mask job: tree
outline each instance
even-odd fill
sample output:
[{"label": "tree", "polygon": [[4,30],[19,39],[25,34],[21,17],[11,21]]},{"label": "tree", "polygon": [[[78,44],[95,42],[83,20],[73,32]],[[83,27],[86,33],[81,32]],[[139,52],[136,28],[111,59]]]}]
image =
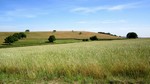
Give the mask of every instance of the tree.
[{"label": "tree", "polygon": [[138,35],[134,32],[130,32],[125,36],[128,38],[138,38]]},{"label": "tree", "polygon": [[56,30],[53,30],[53,32],[56,32]]},{"label": "tree", "polygon": [[21,32],[19,34],[21,38],[26,38],[27,37],[25,33]]},{"label": "tree", "polygon": [[97,36],[93,36],[89,38],[91,39],[89,40],[95,41],[93,40],[98,40]]},{"label": "tree", "polygon": [[18,33],[14,33],[13,36],[19,39],[21,39],[21,35]]},{"label": "tree", "polygon": [[3,43],[7,43],[10,44],[18,40],[17,39],[17,38],[13,36],[9,36],[5,38],[5,42]]},{"label": "tree", "polygon": [[82,41],[89,41],[89,39],[82,39]]},{"label": "tree", "polygon": [[24,31],[26,32],[30,32],[30,30],[28,29],[26,30]]},{"label": "tree", "polygon": [[26,38],[26,34],[22,32],[18,33],[14,33],[13,36],[19,39],[21,39]]},{"label": "tree", "polygon": [[79,32],[79,35],[83,34],[81,33],[83,32]]},{"label": "tree", "polygon": [[56,39],[54,35],[50,35],[52,36],[49,36],[48,40],[50,41],[48,42],[54,42]]}]

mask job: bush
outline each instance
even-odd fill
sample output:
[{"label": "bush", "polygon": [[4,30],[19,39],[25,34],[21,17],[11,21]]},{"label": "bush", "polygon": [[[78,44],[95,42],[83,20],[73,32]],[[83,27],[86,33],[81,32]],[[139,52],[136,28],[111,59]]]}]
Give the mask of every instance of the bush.
[{"label": "bush", "polygon": [[21,39],[21,35],[18,33],[14,33],[13,36],[19,39]]},{"label": "bush", "polygon": [[26,38],[27,37],[25,33],[21,32],[18,34],[22,37],[20,38]]},{"label": "bush", "polygon": [[25,32],[29,32],[31,31],[27,29],[26,31],[25,29]]},{"label": "bush", "polygon": [[79,35],[83,34],[81,33],[83,32],[79,32]]},{"label": "bush", "polygon": [[56,32],[56,30],[53,30],[53,32]]},{"label": "bush", "polygon": [[9,36],[4,39],[6,41],[3,43],[7,43],[10,44],[16,42],[14,41],[19,41],[17,40],[19,39],[14,36]]},{"label": "bush", "polygon": [[89,40],[95,41],[93,40],[98,40],[97,36],[93,36],[89,38],[91,39]]},{"label": "bush", "polygon": [[89,41],[89,39],[84,39],[81,41]]},{"label": "bush", "polygon": [[14,33],[13,36],[19,39],[26,38],[26,34],[22,32],[18,33]]},{"label": "bush", "polygon": [[126,37],[129,38],[138,38],[138,35],[134,32],[129,32]]},{"label": "bush", "polygon": [[3,43],[7,43],[10,44],[14,42],[20,40],[18,39],[26,38],[26,34],[21,32],[19,33],[15,33],[11,36],[9,36],[4,39],[6,41]]},{"label": "bush", "polygon": [[50,35],[52,36],[49,36],[48,40],[50,41],[48,42],[54,42],[56,39],[54,35]]}]

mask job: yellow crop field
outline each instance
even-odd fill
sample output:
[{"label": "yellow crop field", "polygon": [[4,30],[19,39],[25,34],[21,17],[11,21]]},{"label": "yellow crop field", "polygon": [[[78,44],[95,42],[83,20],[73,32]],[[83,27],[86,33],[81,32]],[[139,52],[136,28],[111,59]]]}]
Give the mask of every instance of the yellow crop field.
[{"label": "yellow crop field", "polygon": [[126,83],[127,81],[135,83],[139,81],[143,81],[143,82],[149,84],[150,72],[150,39],[130,39],[129,40],[125,40],[103,41],[98,41],[86,42],[78,43],[66,44],[52,45],[34,46],[26,47],[10,48],[6,48],[0,49],[0,81],[5,82],[3,83],[8,83],[11,81],[20,83],[24,81],[25,83],[28,80],[34,81],[36,83],[39,81],[43,81],[48,83],[52,81],[54,81],[63,80],[64,82],[75,83],[102,83],[106,84],[112,80],[121,81],[122,83]]}]

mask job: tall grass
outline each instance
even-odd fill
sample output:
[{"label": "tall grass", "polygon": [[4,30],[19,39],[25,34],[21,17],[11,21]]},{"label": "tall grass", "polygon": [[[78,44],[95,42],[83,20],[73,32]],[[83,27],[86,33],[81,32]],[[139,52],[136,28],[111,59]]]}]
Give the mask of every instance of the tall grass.
[{"label": "tall grass", "polygon": [[126,81],[127,80],[139,80],[148,81],[150,74],[150,39],[134,39],[133,40],[129,40],[107,41],[99,41],[91,42],[66,44],[54,45],[35,46],[29,47],[22,47],[14,48],[0,49],[0,76],[1,80],[4,80],[9,79],[8,76],[20,77],[23,80],[32,79],[47,80],[62,79],[67,79],[73,81],[78,81],[87,78],[105,80],[116,80],[114,79]]}]

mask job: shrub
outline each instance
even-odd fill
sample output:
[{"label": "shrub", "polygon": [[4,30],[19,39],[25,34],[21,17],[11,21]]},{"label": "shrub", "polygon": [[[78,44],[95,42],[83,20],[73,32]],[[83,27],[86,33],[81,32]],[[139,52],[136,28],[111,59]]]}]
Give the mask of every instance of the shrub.
[{"label": "shrub", "polygon": [[49,36],[48,40],[50,41],[48,42],[54,42],[56,39],[54,35],[50,35],[52,36]]},{"label": "shrub", "polygon": [[26,30],[24,31],[26,32],[30,32],[30,30],[28,29]]},{"label": "shrub", "polygon": [[89,38],[91,39],[89,40],[95,41],[93,40],[98,40],[97,36],[93,36]]},{"label": "shrub", "polygon": [[22,32],[18,33],[15,33],[11,36],[9,36],[4,39],[6,41],[3,43],[7,43],[10,44],[14,42],[20,40],[18,39],[26,38],[26,34]]},{"label": "shrub", "polygon": [[128,38],[138,38],[138,35],[134,32],[130,32],[125,36]]},{"label": "shrub", "polygon": [[22,32],[18,33],[14,33],[13,36],[19,39],[26,38],[26,34]]},{"label": "shrub", "polygon": [[84,39],[81,41],[89,41],[89,39]]},{"label": "shrub", "polygon": [[19,39],[14,36],[9,36],[4,39],[6,41],[3,43],[6,43],[10,44],[16,41],[19,41],[17,40]]},{"label": "shrub", "polygon": [[14,33],[13,36],[19,39],[21,39],[21,35],[18,33]]},{"label": "shrub", "polygon": [[26,38],[27,37],[25,33],[21,32],[18,34],[22,37],[20,38]]},{"label": "shrub", "polygon": [[79,35],[83,34],[81,33],[83,32],[79,32]]},{"label": "shrub", "polygon": [[53,30],[53,32],[56,32],[56,30]]},{"label": "shrub", "polygon": [[109,33],[108,31],[108,33],[102,32],[97,32],[100,34],[104,34],[113,36],[117,36],[117,35]]}]

